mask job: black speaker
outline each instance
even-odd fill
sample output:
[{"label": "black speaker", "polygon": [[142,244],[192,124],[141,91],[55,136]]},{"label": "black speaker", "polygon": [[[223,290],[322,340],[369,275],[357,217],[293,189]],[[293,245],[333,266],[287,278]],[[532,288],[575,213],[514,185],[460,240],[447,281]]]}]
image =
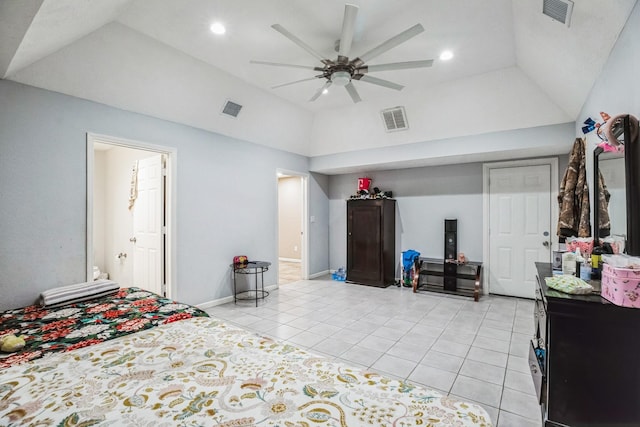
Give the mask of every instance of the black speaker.
[{"label": "black speaker", "polygon": [[457,219],[445,219],[444,242],[444,257],[445,259],[443,271],[443,284],[445,290],[456,291],[457,287],[457,226]]},{"label": "black speaker", "polygon": [[444,256],[445,260],[457,260],[457,219],[445,219],[444,244]]}]

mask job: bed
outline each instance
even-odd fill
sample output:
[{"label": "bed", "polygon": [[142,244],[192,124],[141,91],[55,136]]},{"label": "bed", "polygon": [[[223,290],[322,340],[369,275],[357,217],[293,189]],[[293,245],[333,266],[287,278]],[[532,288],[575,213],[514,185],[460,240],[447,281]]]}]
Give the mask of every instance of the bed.
[{"label": "bed", "polygon": [[26,346],[19,352],[8,355],[0,354],[0,369],[41,357],[48,353],[73,350],[167,323],[192,317],[207,317],[207,313],[193,306],[181,303],[135,287],[119,289],[115,294],[82,302],[52,308],[33,305],[0,313],[0,336],[7,334],[25,335]]},{"label": "bed", "polygon": [[308,353],[291,345],[249,332],[210,317],[187,315],[178,321],[167,322],[88,346],[76,346],[65,351],[48,352],[40,357],[0,369],[0,425],[64,426],[68,425],[161,426],[280,426],[284,427],[337,426],[491,426],[488,415],[480,406],[448,397],[432,391]]}]

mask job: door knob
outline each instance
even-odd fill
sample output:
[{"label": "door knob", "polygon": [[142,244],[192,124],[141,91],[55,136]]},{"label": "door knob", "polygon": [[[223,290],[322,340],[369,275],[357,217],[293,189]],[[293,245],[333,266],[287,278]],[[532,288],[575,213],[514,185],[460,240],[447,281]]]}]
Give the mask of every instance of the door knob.
[{"label": "door knob", "polygon": [[128,240],[131,242],[136,243],[137,240],[136,237],[133,237]]},{"label": "door knob", "polygon": [[544,241],[543,243],[543,247],[544,246],[548,248],[549,247],[549,243],[548,241]]}]

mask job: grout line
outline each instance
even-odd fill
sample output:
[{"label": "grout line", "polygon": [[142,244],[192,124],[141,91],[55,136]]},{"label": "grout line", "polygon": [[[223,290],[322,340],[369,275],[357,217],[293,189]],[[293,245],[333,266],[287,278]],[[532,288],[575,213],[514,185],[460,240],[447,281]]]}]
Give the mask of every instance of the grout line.
[{"label": "grout line", "polygon": [[[415,366],[404,377],[380,370],[376,370],[384,375],[431,389],[435,387],[408,379],[424,361],[428,353],[434,351],[433,346],[442,339],[452,325],[465,311],[466,303],[454,304],[460,300],[420,294],[420,299],[403,295],[391,301],[390,310],[381,314],[376,308],[380,302],[366,299],[367,294],[386,302],[390,300],[389,292],[362,292],[366,287],[359,288],[354,285],[347,287],[329,280],[317,280],[311,281],[301,281],[296,285],[283,286],[271,294],[261,307],[267,307],[293,317],[287,321],[273,319],[273,311],[256,313],[251,311],[252,307],[225,305],[220,307],[232,307],[231,311],[225,308],[219,317],[237,327],[247,329],[280,342],[286,342],[303,332],[308,332],[313,326],[303,328],[289,324],[303,318],[313,323],[314,315],[326,318],[328,312],[335,312],[329,316],[335,316],[341,311],[348,311],[350,301],[355,312],[359,313],[360,320],[374,313],[388,318],[384,323],[376,324],[377,328],[367,333],[354,343],[348,342],[349,346],[336,355],[330,355],[314,348],[329,338],[339,339],[343,331],[353,330],[354,322],[347,326],[333,325],[341,328],[328,336],[317,334],[323,338],[311,347],[292,343],[306,351],[320,355],[330,360],[371,369],[382,358],[386,355],[400,358]],[[420,323],[440,308],[446,308],[454,313],[442,323],[437,334],[428,336],[432,342],[416,362],[399,356],[389,354],[390,349],[401,342],[402,338],[409,334],[420,330]],[[366,366],[359,362],[344,358],[344,354],[355,347],[369,336],[386,339],[393,342],[392,346]],[[482,326],[490,312],[501,313],[499,306],[505,300],[501,298],[500,303],[495,305],[491,302],[480,310],[469,311],[468,314],[479,315],[473,331],[462,331],[474,335],[464,356],[455,356],[461,358],[462,362],[456,370],[454,379],[446,394],[450,394],[466,361],[475,341]],[[498,419],[506,386],[506,377],[511,347],[514,340],[514,327],[518,312],[524,314],[517,306],[512,311],[509,304],[504,311],[506,317],[511,317],[508,340],[502,340],[509,343],[506,366],[502,367],[504,373],[500,391],[500,401],[497,408],[486,404],[478,403],[498,410]],[[374,335],[375,330],[386,326],[392,319],[412,322],[412,326],[397,338],[391,339]],[[269,333],[275,329],[284,325],[301,330],[288,339],[280,338]],[[276,321],[277,325],[262,333],[250,327],[254,324],[258,325],[263,320]],[[254,315],[262,319],[248,325],[233,323],[233,319],[246,315]],[[314,308],[310,308],[301,315],[290,313],[291,310],[306,309],[306,303],[313,304]],[[422,315],[411,318],[404,313],[421,309]],[[357,302],[360,299],[371,302],[371,308]],[[336,300],[347,303],[334,305],[335,309],[331,310],[332,302]],[[419,303],[423,301],[430,301],[423,309]],[[526,417],[509,411],[505,411],[521,417]],[[462,345],[468,345],[463,342],[452,341]],[[356,323],[358,319],[349,317]],[[331,290],[323,286],[328,284]],[[279,309],[277,305],[282,305],[283,309]],[[215,307],[211,311],[215,313]],[[494,337],[485,338],[498,339]]]}]

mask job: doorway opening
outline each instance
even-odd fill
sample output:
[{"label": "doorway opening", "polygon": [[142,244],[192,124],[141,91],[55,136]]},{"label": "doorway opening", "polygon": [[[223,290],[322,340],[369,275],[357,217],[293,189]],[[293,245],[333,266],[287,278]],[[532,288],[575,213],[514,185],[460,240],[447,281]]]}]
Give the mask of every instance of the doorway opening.
[{"label": "doorway opening", "polygon": [[87,134],[87,281],[106,277],[119,283],[121,287],[138,287],[171,298],[176,298],[174,234],[175,207],[172,201],[175,193],[175,180],[172,173],[175,169],[176,153],[174,149],[101,135]]},{"label": "doorway opening", "polygon": [[278,285],[299,281],[308,277],[308,239],[306,227],[307,210],[308,178],[307,174],[278,170],[277,175],[278,237]]},{"label": "doorway opening", "polygon": [[483,168],[484,188],[483,192],[484,280],[489,293],[534,299],[535,293],[536,273],[535,262],[550,262],[552,250],[557,248],[558,241],[554,226],[557,222],[558,214],[558,203],[553,203],[558,193],[558,165],[557,158],[549,158],[485,164]]}]

